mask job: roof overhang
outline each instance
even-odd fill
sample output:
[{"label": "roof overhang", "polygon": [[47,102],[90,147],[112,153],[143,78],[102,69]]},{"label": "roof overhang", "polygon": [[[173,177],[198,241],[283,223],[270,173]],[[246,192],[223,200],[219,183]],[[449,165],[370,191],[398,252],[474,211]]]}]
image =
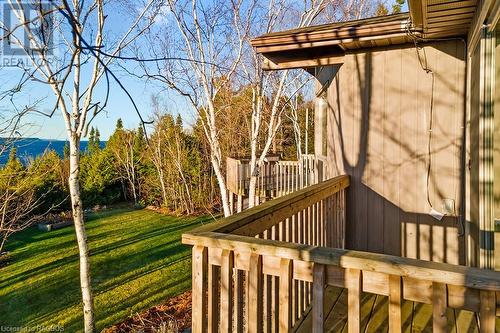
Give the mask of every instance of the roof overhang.
[{"label": "roof overhang", "polygon": [[305,68],[342,63],[346,51],[365,47],[382,46],[404,43],[410,41],[404,29],[410,17],[406,12],[402,14],[352,21],[316,26],[268,34],[259,37],[252,40],[252,46],[265,57],[263,67],[267,70],[299,68]]},{"label": "roof overhang", "polygon": [[252,40],[252,46],[264,56],[263,69],[268,70],[299,68],[306,68],[343,63],[343,56],[352,50],[383,46],[398,45],[412,42],[416,39],[423,41],[455,37],[466,37],[471,25],[472,19],[476,10],[477,0],[464,1],[460,0],[409,0],[410,12],[346,22],[333,23],[273,33],[263,35]]},{"label": "roof overhang", "polygon": [[470,28],[479,0],[409,0],[410,15],[411,17],[413,28],[421,32],[424,39],[446,38],[451,37],[466,36]]}]

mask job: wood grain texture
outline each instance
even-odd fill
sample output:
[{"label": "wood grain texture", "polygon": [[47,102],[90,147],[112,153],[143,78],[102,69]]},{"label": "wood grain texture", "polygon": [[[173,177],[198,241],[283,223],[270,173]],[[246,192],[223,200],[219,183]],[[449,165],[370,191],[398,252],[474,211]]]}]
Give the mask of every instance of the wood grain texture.
[{"label": "wood grain texture", "polygon": [[359,333],[361,330],[361,301],[362,279],[361,270],[349,269],[346,271],[346,275],[348,294],[348,333]]},{"label": "wood grain texture", "polygon": [[257,254],[252,254],[250,257],[250,268],[248,276],[248,307],[247,311],[248,315],[247,323],[248,327],[248,332],[254,333],[262,332],[262,303],[263,299],[261,291],[263,283],[262,270],[262,256]]},{"label": "wood grain texture", "polygon": [[207,304],[205,296],[206,291],[205,276],[207,273],[208,259],[207,248],[202,246],[194,246],[192,253],[193,261],[192,278],[192,304],[193,308],[192,315],[192,331],[196,333],[203,333],[206,326],[206,318]]},{"label": "wood grain texture", "polygon": [[[329,177],[345,174],[351,175],[347,201],[346,246],[351,249],[406,256],[413,258],[459,264],[465,264],[465,239],[459,236],[456,214],[461,210],[462,167],[463,129],[465,113],[464,102],[465,72],[464,47],[460,40],[426,44],[419,49],[419,56],[433,72],[433,76],[422,69],[414,46],[393,46],[359,51],[346,54],[344,63],[331,79],[327,92],[328,108],[328,152],[327,161]],[[444,198],[454,200],[456,213],[439,221],[431,217],[428,196],[431,204],[436,210],[442,210]],[[433,123],[430,159],[427,153],[429,141],[429,125],[432,117]],[[428,185],[426,180],[429,160],[431,167]]]},{"label": "wood grain texture", "polygon": [[402,328],[402,313],[401,315],[402,307],[402,301],[403,297],[402,292],[402,284],[401,277],[391,275],[388,277],[389,283],[389,333],[400,333]]},{"label": "wood grain texture", "polygon": [[312,333],[320,333],[324,332],[324,326],[323,326],[325,318],[324,313],[324,302],[325,280],[325,265],[314,265],[313,282],[313,297],[312,320],[313,320],[312,327]]},{"label": "wood grain texture", "polygon": [[279,332],[291,332],[292,326],[292,291],[293,269],[293,261],[288,259],[281,259],[280,266],[279,294]]},{"label": "wood grain texture", "polygon": [[447,302],[446,289],[446,285],[439,283],[433,283],[433,298],[432,296],[433,304],[433,332],[440,333],[445,333],[447,326],[448,322],[446,314]]}]

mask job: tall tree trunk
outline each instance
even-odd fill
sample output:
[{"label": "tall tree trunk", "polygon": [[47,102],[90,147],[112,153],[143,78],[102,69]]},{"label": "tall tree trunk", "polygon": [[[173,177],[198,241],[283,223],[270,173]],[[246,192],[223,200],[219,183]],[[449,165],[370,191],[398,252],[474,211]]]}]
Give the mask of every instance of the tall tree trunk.
[{"label": "tall tree trunk", "polygon": [[168,203],[167,196],[166,186],[164,178],[163,172],[161,169],[161,167],[157,167],[158,175],[161,189],[162,193],[163,206],[166,208],[168,207]]},{"label": "tall tree trunk", "polygon": [[80,168],[79,164],[80,154],[80,138],[73,133],[70,138],[70,173],[68,182],[69,186],[72,207],[72,211],[79,253],[80,273],[80,281],[83,305],[84,321],[84,329],[85,333],[91,333],[95,331],[94,313],[93,298],[91,284],[90,266],[86,232],[84,224],[84,220],[79,181],[79,176]]},{"label": "tall tree trunk", "polygon": [[226,185],[224,176],[220,167],[220,163],[219,163],[216,158],[212,153],[211,161],[212,159],[212,164],[216,177],[219,186],[220,194],[222,201],[223,210],[225,218],[226,217],[231,215],[231,213],[229,208],[229,204]]}]

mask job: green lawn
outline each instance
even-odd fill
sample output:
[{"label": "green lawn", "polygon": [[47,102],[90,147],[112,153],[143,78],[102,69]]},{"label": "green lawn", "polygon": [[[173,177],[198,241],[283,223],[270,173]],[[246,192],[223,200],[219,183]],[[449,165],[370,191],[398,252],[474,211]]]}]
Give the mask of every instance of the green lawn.
[{"label": "green lawn", "polygon": [[[92,215],[86,224],[91,255],[91,268],[95,300],[96,322],[98,331],[120,321],[131,314],[138,312],[190,288],[191,280],[191,269],[190,248],[181,244],[180,237],[182,233],[203,223],[208,222],[210,218],[178,218],[165,216],[146,210],[116,209]],[[50,232],[41,232],[34,228],[25,231],[14,236],[6,246],[11,253],[10,263],[6,267],[0,268],[0,326],[35,326],[62,325],[65,332],[74,332],[82,329],[82,320],[79,285],[78,264],[78,255],[73,227],[69,227]]]}]

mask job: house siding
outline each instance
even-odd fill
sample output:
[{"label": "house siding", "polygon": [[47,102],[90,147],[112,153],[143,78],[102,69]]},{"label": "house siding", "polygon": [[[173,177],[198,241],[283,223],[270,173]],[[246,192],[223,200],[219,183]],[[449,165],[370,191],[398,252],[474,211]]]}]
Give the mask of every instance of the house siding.
[{"label": "house siding", "polygon": [[[464,264],[464,237],[458,235],[462,230],[461,224],[463,188],[464,109],[465,68],[463,43],[459,40],[427,44],[419,51],[422,59],[425,53],[427,65],[434,73],[434,83],[431,75],[421,68],[414,45],[372,49],[346,55],[344,64],[332,71],[330,80],[321,79],[319,85],[324,84],[328,86],[325,98],[327,102],[327,155],[323,157],[326,161],[328,177],[345,174],[351,175],[351,184],[348,191],[347,210],[347,248],[457,264]],[[429,200],[436,210],[442,211],[443,199],[454,199],[456,216],[445,216],[440,222],[429,215],[431,208],[427,199],[427,187],[429,191]],[[432,97],[434,101],[432,114],[431,169],[428,188],[427,183],[429,124]]]}]

